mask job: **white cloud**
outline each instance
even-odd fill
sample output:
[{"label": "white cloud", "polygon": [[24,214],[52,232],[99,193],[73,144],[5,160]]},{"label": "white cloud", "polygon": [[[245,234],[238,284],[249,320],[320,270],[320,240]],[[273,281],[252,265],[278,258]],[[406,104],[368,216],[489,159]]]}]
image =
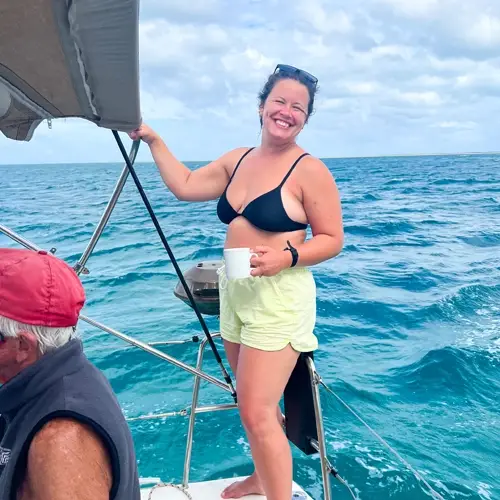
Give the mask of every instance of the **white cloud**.
[{"label": "white cloud", "polygon": [[461,129],[469,130],[473,129],[477,127],[477,123],[470,121],[465,122],[449,121],[443,121],[445,122],[440,122],[433,125],[435,127],[446,129]]},{"label": "white cloud", "polygon": [[[442,151],[443,143],[451,150],[497,149],[496,118],[500,112],[500,3],[496,0],[478,0],[474,3],[460,0],[352,0],[348,3],[335,0],[297,0],[292,3],[285,0],[194,0],[188,3],[183,0],[142,0],[140,32],[141,105],[143,117],[161,133],[171,148],[182,159],[212,159],[232,147],[254,144],[260,140],[257,110],[257,94],[278,62],[296,65],[318,76],[321,83],[315,113],[299,140],[313,153],[321,156]],[[30,143],[20,145],[0,137],[1,162],[49,161],[98,161],[116,157],[110,132],[78,120],[54,121],[53,131],[42,125]],[[146,148],[141,148],[140,159],[151,160]]]},{"label": "white cloud", "polygon": [[354,95],[370,95],[375,93],[380,86],[375,82],[346,82],[344,85],[349,92]]},{"label": "white cloud", "polygon": [[439,7],[439,4],[447,0],[417,0],[419,1],[411,0],[378,0],[382,3],[386,4],[395,10],[396,12],[412,18],[427,18],[433,16]]},{"label": "white cloud", "polygon": [[450,84],[450,80],[439,76],[431,75],[423,74],[425,75],[418,76],[415,80],[415,84],[424,88],[435,87],[443,87]]},{"label": "white cloud", "polygon": [[141,93],[141,104],[143,115],[149,118],[147,120],[175,120],[192,119],[197,116],[180,100],[169,96],[155,96],[146,90]]},{"label": "white cloud", "polygon": [[329,98],[331,99],[326,99],[319,102],[321,109],[326,110],[336,110],[340,109],[345,106],[345,102],[347,102],[343,99],[335,98]]},{"label": "white cloud", "polygon": [[173,22],[211,21],[215,20],[220,16],[223,5],[222,0],[191,0],[188,2],[184,0],[149,0],[141,2],[141,18],[151,18],[156,19],[163,17]]},{"label": "white cloud", "polygon": [[480,14],[465,33],[466,39],[472,43],[482,47],[500,48],[500,18],[486,14]]},{"label": "white cloud", "polygon": [[296,30],[293,35],[295,44],[305,53],[309,60],[319,60],[323,61],[329,57],[332,53],[332,46],[326,43],[323,34],[317,35],[306,34]]},{"label": "white cloud", "polygon": [[201,27],[191,24],[176,25],[166,20],[161,20],[143,22],[140,26],[140,62],[145,67],[169,67],[175,65],[183,65],[189,62],[196,65],[199,58],[210,56],[219,56],[227,50],[230,44],[228,36],[222,28],[212,23]]},{"label": "white cloud", "polygon": [[433,91],[426,91],[422,92],[402,92],[396,94],[396,98],[411,105],[438,106],[442,104],[443,100],[437,92]]},{"label": "white cloud", "polygon": [[260,76],[263,72],[268,72],[273,64],[272,60],[257,49],[248,47],[241,51],[239,51],[234,49],[222,57],[221,61],[224,68],[228,73],[234,72],[237,75],[244,76],[246,78],[254,76],[257,71]]},{"label": "white cloud", "polygon": [[410,60],[414,57],[416,50],[414,47],[394,44],[396,45],[380,45],[372,48],[369,53],[373,56],[374,59],[391,58],[395,57],[399,58],[403,60]]},{"label": "white cloud", "polygon": [[322,33],[335,33],[345,34],[349,33],[353,28],[350,18],[344,10],[332,10],[327,2],[323,0],[298,0],[296,4],[296,9],[300,20],[310,25],[313,30]]}]

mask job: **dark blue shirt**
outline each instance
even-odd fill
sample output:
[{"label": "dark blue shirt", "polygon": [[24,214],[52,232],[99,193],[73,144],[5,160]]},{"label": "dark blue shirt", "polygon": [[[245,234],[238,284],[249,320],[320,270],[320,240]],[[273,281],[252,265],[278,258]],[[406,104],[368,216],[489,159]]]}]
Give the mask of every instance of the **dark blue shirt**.
[{"label": "dark blue shirt", "polygon": [[72,339],[66,345],[44,355],[35,363],[24,370],[0,388],[0,500],[15,500],[18,489],[24,479],[27,457],[30,444],[37,431],[51,419],[59,417],[74,419],[90,426],[99,435],[106,447],[111,461],[112,473],[112,487],[109,500],[140,500],[140,490],[134,446],[130,431],[117,400],[107,379],[84,355],[82,343],[79,339]]}]

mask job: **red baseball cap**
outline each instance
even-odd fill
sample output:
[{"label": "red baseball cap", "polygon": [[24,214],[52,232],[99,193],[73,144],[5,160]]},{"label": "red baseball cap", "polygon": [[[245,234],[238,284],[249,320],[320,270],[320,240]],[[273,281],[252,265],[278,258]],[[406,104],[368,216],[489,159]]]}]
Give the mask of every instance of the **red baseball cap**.
[{"label": "red baseball cap", "polygon": [[0,248],[0,315],[25,324],[52,327],[68,327],[77,325],[79,313],[85,302],[85,293],[79,277],[73,269],[62,260],[45,251],[35,251],[23,249]]}]

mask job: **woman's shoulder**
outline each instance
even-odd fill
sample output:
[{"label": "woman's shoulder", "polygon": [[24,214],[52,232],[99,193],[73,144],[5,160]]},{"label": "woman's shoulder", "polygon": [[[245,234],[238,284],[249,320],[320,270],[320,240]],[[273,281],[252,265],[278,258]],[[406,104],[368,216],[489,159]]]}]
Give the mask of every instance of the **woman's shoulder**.
[{"label": "woman's shoulder", "polygon": [[317,157],[311,154],[306,151],[303,151],[303,157],[301,163],[303,163],[303,169],[304,173],[311,174],[321,172],[330,171],[324,161]]},{"label": "woman's shoulder", "polygon": [[335,182],[335,178],[331,170],[323,160],[308,153],[307,156],[304,156],[301,161],[302,164],[300,169],[297,169],[299,174],[298,178],[300,183],[303,187],[309,186],[313,188],[319,185],[328,185]]},{"label": "woman's shoulder", "polygon": [[237,147],[233,149],[226,152],[222,157],[226,162],[229,165],[237,163],[243,156],[251,151],[255,147],[251,147],[245,146],[247,147]]},{"label": "woman's shoulder", "polygon": [[221,156],[216,160],[217,164],[223,167],[226,171],[230,177],[235,168],[238,163],[242,158],[249,150],[254,149],[251,147],[238,147],[228,151]]}]

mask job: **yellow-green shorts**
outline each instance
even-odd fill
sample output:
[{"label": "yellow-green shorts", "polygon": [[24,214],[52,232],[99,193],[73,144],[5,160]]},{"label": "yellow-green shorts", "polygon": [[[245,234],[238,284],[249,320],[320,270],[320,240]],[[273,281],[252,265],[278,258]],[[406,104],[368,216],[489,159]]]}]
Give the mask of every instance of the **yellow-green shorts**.
[{"label": "yellow-green shorts", "polygon": [[281,350],[289,344],[298,352],[309,352],[317,349],[318,343],[314,330],[316,319],[316,285],[311,271],[307,268],[301,267],[285,269],[275,276],[251,277],[227,280],[223,266],[219,271],[220,325],[221,337],[230,342],[242,344],[254,348],[267,351]]}]

